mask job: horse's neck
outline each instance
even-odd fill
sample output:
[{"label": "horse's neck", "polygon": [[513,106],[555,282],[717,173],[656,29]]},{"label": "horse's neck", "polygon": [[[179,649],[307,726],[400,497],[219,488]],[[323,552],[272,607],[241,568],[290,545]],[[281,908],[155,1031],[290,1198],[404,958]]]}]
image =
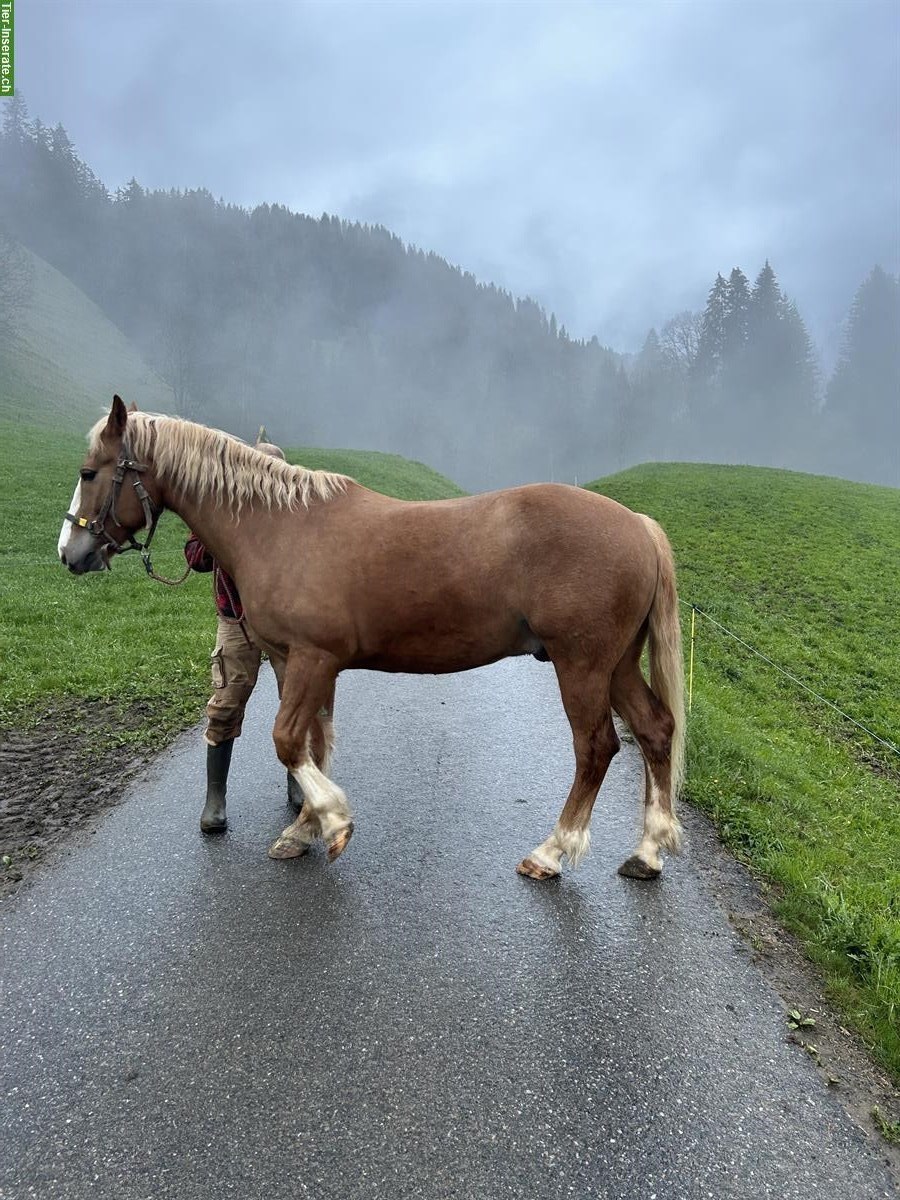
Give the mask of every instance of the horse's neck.
[{"label": "horse's neck", "polygon": [[164,495],[165,506],[178,515],[199,539],[216,560],[229,574],[234,575],[240,562],[253,553],[253,548],[257,541],[253,534],[260,515],[247,507],[243,508],[239,523],[228,503],[218,503],[213,497],[206,497],[199,502],[192,494],[179,494]]}]

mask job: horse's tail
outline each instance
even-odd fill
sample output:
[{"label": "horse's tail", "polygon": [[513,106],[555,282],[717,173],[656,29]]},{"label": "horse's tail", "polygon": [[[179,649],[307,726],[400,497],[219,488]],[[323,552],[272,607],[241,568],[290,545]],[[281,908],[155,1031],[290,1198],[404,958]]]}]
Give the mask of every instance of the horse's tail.
[{"label": "horse's tail", "polygon": [[674,722],[671,750],[671,797],[674,804],[684,778],[685,750],[684,667],[682,654],[681,633],[674,558],[670,543],[662,527],[653,518],[640,514],[656,547],[658,566],[658,583],[649,617],[649,643],[650,685],[652,690],[671,712]]}]

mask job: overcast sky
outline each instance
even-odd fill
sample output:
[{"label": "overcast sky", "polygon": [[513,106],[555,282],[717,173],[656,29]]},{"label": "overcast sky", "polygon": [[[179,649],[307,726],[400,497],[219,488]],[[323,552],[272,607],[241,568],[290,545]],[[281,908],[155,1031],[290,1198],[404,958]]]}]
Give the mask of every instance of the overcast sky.
[{"label": "overcast sky", "polygon": [[894,0],[778,0],[772,3],[690,0],[602,3],[301,3],[141,0],[20,0],[16,13],[16,80],[33,116],[65,125],[79,153],[111,189],[133,177],[148,187],[198,187],[245,206],[277,201],[297,210],[383,224],[404,238],[520,295],[532,294],[576,336],[596,335],[619,350],[638,349],[646,330],[684,307],[701,308],[715,273],[739,264],[752,278],[768,256],[820,342],[831,340],[859,282],[875,262],[896,273],[900,256],[900,5]]}]

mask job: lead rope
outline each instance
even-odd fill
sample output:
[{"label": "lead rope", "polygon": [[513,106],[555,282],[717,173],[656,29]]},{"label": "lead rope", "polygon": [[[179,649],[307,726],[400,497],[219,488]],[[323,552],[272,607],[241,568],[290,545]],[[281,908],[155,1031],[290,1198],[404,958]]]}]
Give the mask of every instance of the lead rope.
[{"label": "lead rope", "polygon": [[[146,573],[151,579],[172,587],[178,586],[186,580],[191,572],[191,566],[187,566],[183,575],[177,579],[170,579],[157,573],[153,567],[149,547],[157,526],[159,518],[164,510],[162,510],[151,519],[146,540],[140,548],[140,554]],[[144,508],[145,514],[151,514],[150,497],[138,478],[134,483],[138,496]]]},{"label": "lead rope", "polygon": [[147,574],[151,579],[172,587],[178,586],[186,580],[191,572],[191,566],[187,567],[183,575],[177,579],[170,579],[157,573],[153,567],[149,552],[146,548],[141,551],[141,558]]}]

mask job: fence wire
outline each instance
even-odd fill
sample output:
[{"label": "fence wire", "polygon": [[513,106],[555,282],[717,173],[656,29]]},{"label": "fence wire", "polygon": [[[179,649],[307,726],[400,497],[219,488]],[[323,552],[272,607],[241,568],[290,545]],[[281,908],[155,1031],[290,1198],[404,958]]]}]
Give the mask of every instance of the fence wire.
[{"label": "fence wire", "polygon": [[693,694],[694,632],[693,617],[698,615],[739,644],[748,651],[768,664],[772,668],[837,713],[844,719],[899,757],[900,753],[898,746],[876,733],[847,713],[832,701],[817,692],[797,676],[754,647],[744,639],[707,613],[696,604],[680,599],[679,603],[692,611],[689,689],[689,697]]}]

